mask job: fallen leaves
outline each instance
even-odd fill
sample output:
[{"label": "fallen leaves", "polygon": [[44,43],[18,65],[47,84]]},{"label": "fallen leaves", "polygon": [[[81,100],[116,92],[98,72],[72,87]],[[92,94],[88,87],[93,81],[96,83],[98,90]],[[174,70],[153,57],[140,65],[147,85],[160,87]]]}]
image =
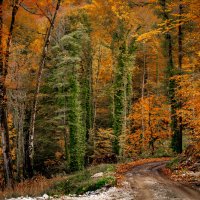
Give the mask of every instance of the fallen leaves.
[{"label": "fallen leaves", "polygon": [[150,158],[137,160],[132,162],[118,165],[115,177],[116,177],[117,181],[117,185],[120,186],[124,178],[124,174],[133,168],[137,166],[142,165],[147,163],[156,162],[167,161],[172,159],[168,157],[163,157],[165,158]]}]

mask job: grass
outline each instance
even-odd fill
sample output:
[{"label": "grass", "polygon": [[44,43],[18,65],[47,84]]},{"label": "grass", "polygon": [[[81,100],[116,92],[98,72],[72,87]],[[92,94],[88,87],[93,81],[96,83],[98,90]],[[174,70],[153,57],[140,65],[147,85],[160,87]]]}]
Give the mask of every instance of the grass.
[{"label": "grass", "polygon": [[[82,194],[88,191],[94,191],[103,187],[104,186],[111,186],[115,185],[116,181],[114,175],[115,168],[114,165],[106,164],[101,164],[103,165],[95,166],[91,167],[82,171],[75,173],[71,175],[65,180],[59,182],[54,185],[46,191],[50,196],[57,195],[78,194],[76,195]],[[105,174],[101,177],[97,178],[92,178],[92,174],[93,175],[99,172],[103,172]]]},{"label": "grass", "polygon": [[15,187],[12,191],[12,189],[5,189],[4,191],[0,191],[0,199],[11,198],[15,198],[21,196],[31,196],[31,197],[35,196],[39,196],[45,193],[43,192],[46,190],[57,182],[62,180],[64,178],[58,177],[52,179],[48,179],[42,176],[36,176],[30,180],[26,180],[15,185]]},{"label": "grass", "polygon": [[[22,196],[26,196],[35,197],[41,196],[46,193],[51,196],[56,195],[61,196],[59,195],[72,194],[82,194],[88,191],[94,191],[104,186],[110,186],[115,185],[116,181],[114,175],[115,169],[115,165],[107,164],[102,164],[97,166],[93,166],[78,172],[75,172],[65,177],[59,177],[48,179],[42,176],[37,176],[30,180],[26,180],[20,183],[15,186],[14,190],[7,189],[2,192],[0,190],[0,199],[10,198],[14,198]],[[101,177],[97,178],[92,178],[91,176],[99,172],[103,172],[105,174]]]},{"label": "grass", "polygon": [[167,163],[166,167],[172,170],[176,170],[174,169],[178,168],[180,160],[180,158],[178,157],[176,157],[173,159],[168,163]]}]

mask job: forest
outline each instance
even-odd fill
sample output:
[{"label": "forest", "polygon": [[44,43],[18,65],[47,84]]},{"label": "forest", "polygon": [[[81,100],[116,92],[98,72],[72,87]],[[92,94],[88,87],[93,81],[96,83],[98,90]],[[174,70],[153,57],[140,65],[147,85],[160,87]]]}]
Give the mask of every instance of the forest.
[{"label": "forest", "polygon": [[200,0],[46,0],[0,0],[0,142],[0,186],[3,190],[7,188],[13,188],[19,183],[39,175],[50,179],[60,174],[70,174],[88,167],[105,163],[119,163],[143,158],[174,157],[184,153],[188,148],[200,156],[200,31]]}]

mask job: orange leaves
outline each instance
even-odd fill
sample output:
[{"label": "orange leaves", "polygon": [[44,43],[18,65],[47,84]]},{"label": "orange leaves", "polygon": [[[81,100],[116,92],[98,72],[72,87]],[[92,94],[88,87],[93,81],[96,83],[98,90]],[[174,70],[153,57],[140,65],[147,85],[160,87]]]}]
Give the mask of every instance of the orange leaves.
[{"label": "orange leaves", "polygon": [[111,9],[111,6],[109,2],[105,1],[96,0],[90,5],[85,7],[85,8],[91,19],[92,24],[93,28],[93,34],[95,34],[94,41],[97,40],[102,41],[107,44],[111,42],[111,34],[115,28],[116,26],[116,20],[113,13]]},{"label": "orange leaves", "polygon": [[188,74],[180,76],[176,76],[175,79],[178,85],[176,92],[177,98],[181,99],[182,107],[177,112],[178,115],[182,117],[184,126],[187,131],[188,135],[192,137],[193,139],[197,139],[200,143],[200,111],[199,113],[200,107],[200,92],[199,88],[200,86],[200,82],[198,78],[199,74],[198,73],[193,75],[189,74]]},{"label": "orange leaves", "polygon": [[137,160],[129,163],[124,164],[120,164],[117,169],[117,173],[124,173],[131,169],[132,168],[137,166],[142,165],[146,163],[156,162],[167,161],[171,159],[172,158],[163,157],[165,158],[149,158]]},{"label": "orange leaves", "polygon": [[167,161],[171,159],[166,157],[165,157],[163,158],[154,158],[142,159],[134,161],[129,163],[123,164],[118,165],[117,170],[117,172],[115,176],[116,176],[117,180],[117,184],[120,185],[123,180],[124,176],[124,174],[133,168],[137,166],[142,165],[146,163],[156,162]]},{"label": "orange leaves", "polygon": [[133,156],[135,155],[142,150],[150,148],[153,152],[157,141],[160,141],[169,137],[171,133],[169,123],[170,125],[170,119],[169,106],[164,102],[166,101],[165,97],[161,96],[157,97],[158,96],[150,96],[140,100],[134,104],[132,110],[134,111],[130,114],[129,118],[131,125],[132,123],[131,130],[133,130],[127,136],[126,143],[127,143],[125,152],[126,151],[129,156]]}]

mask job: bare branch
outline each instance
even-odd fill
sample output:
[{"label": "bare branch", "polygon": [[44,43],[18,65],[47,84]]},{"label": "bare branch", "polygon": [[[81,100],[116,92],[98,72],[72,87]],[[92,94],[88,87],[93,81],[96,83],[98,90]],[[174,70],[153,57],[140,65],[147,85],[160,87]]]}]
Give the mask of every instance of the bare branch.
[{"label": "bare branch", "polygon": [[34,11],[28,8],[23,2],[23,1],[19,3],[21,4],[19,4],[23,9],[31,14],[36,15],[42,16],[42,14],[37,13]]},{"label": "bare branch", "polygon": [[46,14],[44,10],[40,8],[41,7],[37,4],[39,3],[36,3],[37,8],[41,11],[42,15],[46,17],[51,25],[52,25],[52,21],[48,15],[49,14]]}]

